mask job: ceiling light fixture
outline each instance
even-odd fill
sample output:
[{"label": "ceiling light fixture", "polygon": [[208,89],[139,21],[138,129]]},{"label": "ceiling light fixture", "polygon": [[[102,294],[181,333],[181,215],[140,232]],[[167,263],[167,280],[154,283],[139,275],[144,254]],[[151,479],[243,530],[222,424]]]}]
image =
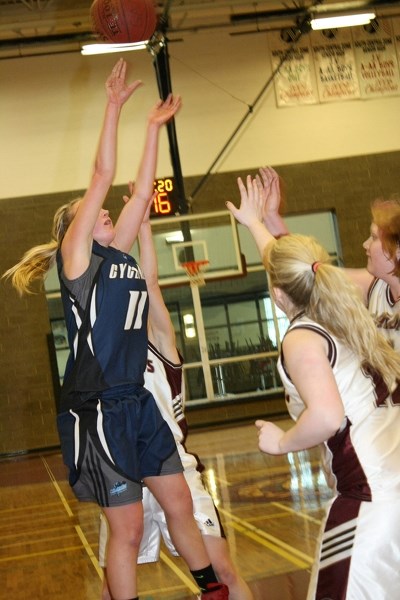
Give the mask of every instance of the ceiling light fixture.
[{"label": "ceiling light fixture", "polygon": [[148,40],[142,42],[132,43],[109,44],[105,43],[84,45],[81,49],[81,54],[85,55],[89,55],[121,52],[139,50],[143,50],[147,48]]},{"label": "ceiling light fixture", "polygon": [[375,18],[375,13],[370,12],[368,13],[360,13],[343,15],[329,16],[316,16],[311,19],[311,28],[314,30],[322,30],[353,26],[358,26],[370,23],[371,20]]}]

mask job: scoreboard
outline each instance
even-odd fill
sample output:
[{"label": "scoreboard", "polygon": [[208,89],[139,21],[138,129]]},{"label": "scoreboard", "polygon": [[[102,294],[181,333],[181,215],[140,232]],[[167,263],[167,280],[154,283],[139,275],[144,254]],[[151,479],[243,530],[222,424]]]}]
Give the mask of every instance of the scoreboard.
[{"label": "scoreboard", "polygon": [[156,179],[154,183],[154,189],[157,194],[153,201],[153,205],[151,209],[150,216],[152,218],[167,216],[173,216],[179,213],[179,201],[177,192],[175,188],[175,182],[173,177]]}]

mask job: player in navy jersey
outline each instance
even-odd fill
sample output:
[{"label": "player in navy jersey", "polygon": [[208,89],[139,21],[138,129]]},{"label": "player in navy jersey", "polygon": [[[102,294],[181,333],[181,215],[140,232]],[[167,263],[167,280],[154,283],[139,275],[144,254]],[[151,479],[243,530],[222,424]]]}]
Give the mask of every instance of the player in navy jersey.
[{"label": "player in navy jersey", "polygon": [[123,208],[115,225],[103,205],[115,173],[118,122],[123,105],[140,85],[141,81],[126,82],[127,63],[120,58],[106,82],[107,103],[92,177],[84,196],[60,208],[54,217],[52,241],[27,252],[19,263],[5,273],[21,293],[28,291],[33,280],[43,278],[56,259],[60,281],[70,352],[65,374],[57,422],[64,461],[69,468],[70,484],[78,500],[96,502],[101,506],[109,524],[108,561],[108,578],[113,600],[137,600],[136,561],[143,529],[142,482],[149,488],[163,507],[174,543],[196,577],[199,572],[217,583],[204,544],[193,517],[191,498],[173,435],[161,415],[152,395],[142,386],[147,357],[147,329],[148,295],[145,280],[137,263],[129,254],[152,198],[160,128],[178,112],[181,99],[170,95],[165,101],[159,100],[148,114],[144,149],[133,193]]},{"label": "player in navy jersey", "polygon": [[255,241],[270,279],[272,297],[289,318],[290,324],[283,340],[278,367],[285,390],[288,410],[296,425],[285,432],[277,423],[258,420],[259,446],[262,451],[272,455],[285,454],[321,445],[327,478],[333,485],[335,496],[329,508],[306,600],[389,600],[400,585],[400,468],[400,365],[397,354],[376,327],[355,286],[343,269],[332,266],[330,256],[312,237],[290,234],[276,239],[265,226],[265,209],[263,184],[259,176],[254,179],[248,175],[246,185],[238,179],[241,201],[239,209],[228,201],[227,207],[241,224],[247,226]]},{"label": "player in navy jersey", "polygon": [[[140,254],[140,265],[145,275],[149,297],[148,346],[147,367],[144,375],[146,388],[152,393],[163,416],[173,433],[184,468],[184,473],[192,495],[194,516],[201,532],[213,567],[221,583],[229,587],[229,599],[234,600],[252,600],[253,597],[249,588],[238,572],[230,557],[228,544],[221,526],[218,515],[212,499],[202,482],[201,471],[205,468],[199,462],[198,458],[186,450],[187,424],[184,412],[183,360],[176,346],[175,331],[158,282],[157,259],[153,242],[148,210],[139,232]],[[169,550],[174,556],[178,555],[171,538],[162,508],[149,490],[145,488],[143,492],[144,520],[144,532],[139,552],[138,563],[155,562],[159,560],[161,536]],[[102,518],[101,522],[99,544],[99,562],[102,567],[106,567],[106,549],[107,529],[106,524]],[[227,589],[215,587],[202,598],[225,598]],[[111,600],[105,577],[102,600]]]},{"label": "player in navy jersey", "polygon": [[[363,244],[368,259],[366,268],[346,268],[346,272],[360,289],[365,303],[374,319],[376,325],[399,353],[400,351],[400,202],[397,198],[389,200],[377,200],[371,205],[372,220],[370,228],[370,234]],[[260,168],[260,174],[263,184],[263,204],[262,217],[266,226],[275,238],[290,233],[279,212],[281,201],[281,183],[277,174],[272,168]]]}]

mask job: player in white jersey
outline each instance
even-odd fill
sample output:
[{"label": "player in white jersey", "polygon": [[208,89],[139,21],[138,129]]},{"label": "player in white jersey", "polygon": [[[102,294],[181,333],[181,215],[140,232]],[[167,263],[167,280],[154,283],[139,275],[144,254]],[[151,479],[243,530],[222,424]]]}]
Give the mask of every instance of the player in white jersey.
[{"label": "player in white jersey", "polygon": [[[220,539],[224,548],[226,544],[225,538],[215,506],[210,495],[203,485],[201,472],[204,468],[195,455],[188,453],[185,446],[187,431],[187,422],[184,414],[183,385],[183,362],[177,351],[173,363],[159,352],[149,340],[147,368],[145,374],[145,386],[154,396],[163,417],[170,427],[177,443],[178,450],[184,469],[184,474],[192,494],[194,515],[202,535],[208,536],[218,539],[217,547]],[[139,563],[159,561],[161,535],[170,553],[175,556],[179,555],[174,546],[170,537],[163,510],[151,493],[147,491],[145,504],[145,524],[141,547],[139,554]],[[206,545],[214,568],[218,573],[210,551],[206,540]],[[230,585],[230,598],[235,598]],[[225,582],[226,578],[222,577],[221,581]]]},{"label": "player in white jersey", "polygon": [[291,321],[283,340],[278,366],[285,388],[288,410],[296,424],[285,432],[275,423],[260,420],[256,422],[259,433],[259,446],[262,451],[274,455],[285,454],[321,445],[325,455],[324,465],[337,493],[329,508],[318,550],[318,557],[309,589],[308,600],[392,600],[395,589],[400,589],[400,468],[400,364],[397,354],[377,329],[355,286],[342,269],[332,266],[329,254],[311,237],[288,234],[276,240],[263,224],[263,186],[260,178],[248,177],[246,186],[238,179],[241,196],[240,209],[227,202],[228,207],[240,223],[248,227],[255,240],[270,278],[272,296]]},{"label": "player in white jersey", "polygon": [[[365,303],[374,319],[377,327],[389,340],[396,350],[400,353],[400,200],[377,200],[371,205],[372,220],[370,228],[370,234],[363,244],[368,259],[366,268],[346,268],[346,272],[360,289]],[[263,201],[262,218],[264,223],[275,238],[290,233],[280,214],[279,209],[282,199],[280,180],[276,172],[271,168],[260,168],[260,174],[263,184]]]}]

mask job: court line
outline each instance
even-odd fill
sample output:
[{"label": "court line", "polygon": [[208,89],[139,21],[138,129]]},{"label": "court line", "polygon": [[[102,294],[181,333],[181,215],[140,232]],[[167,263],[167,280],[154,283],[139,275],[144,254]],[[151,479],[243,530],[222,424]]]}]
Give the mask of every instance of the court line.
[{"label": "court line", "polygon": [[200,590],[195,584],[163,551],[160,551],[160,557],[162,561],[166,563],[166,564],[177,576],[186,586],[192,593],[196,594],[200,594]]},{"label": "court line", "polygon": [[[0,520],[3,515],[5,516],[8,513],[12,513],[21,512],[25,513],[27,511],[25,510],[43,509],[43,504],[39,504],[35,505],[36,504],[29,504],[31,505],[18,506],[7,509],[2,508],[1,510],[0,508]],[[55,507],[59,507],[59,502],[46,502],[45,506],[48,507],[54,506]]]},{"label": "court line", "polygon": [[[80,526],[81,525],[74,525],[75,530],[82,543],[83,547],[88,555],[96,571],[101,579],[103,578],[103,572],[96,557],[93,552],[91,547]],[[49,475],[51,481],[69,517],[73,518],[74,515],[64,495],[53,474],[49,465],[44,457],[40,457]]]},{"label": "court line", "polygon": [[0,563],[13,561],[15,560],[32,559],[32,557],[45,556],[62,553],[63,552],[68,552],[72,551],[81,550],[83,546],[71,546],[52,550],[36,552],[32,553],[17,555],[8,557],[4,557],[0,558]]},{"label": "court line", "polygon": [[308,520],[317,524],[321,524],[322,520],[323,519],[317,519],[303,512],[294,509],[284,505],[278,502],[272,502],[273,505],[285,511],[296,515],[306,520]]},{"label": "court line", "polygon": [[218,506],[218,510],[232,521],[232,526],[237,530],[272,550],[276,553],[285,558],[300,568],[307,568],[314,562],[314,558],[293,547],[279,539],[252,525],[248,522],[232,514]]}]

